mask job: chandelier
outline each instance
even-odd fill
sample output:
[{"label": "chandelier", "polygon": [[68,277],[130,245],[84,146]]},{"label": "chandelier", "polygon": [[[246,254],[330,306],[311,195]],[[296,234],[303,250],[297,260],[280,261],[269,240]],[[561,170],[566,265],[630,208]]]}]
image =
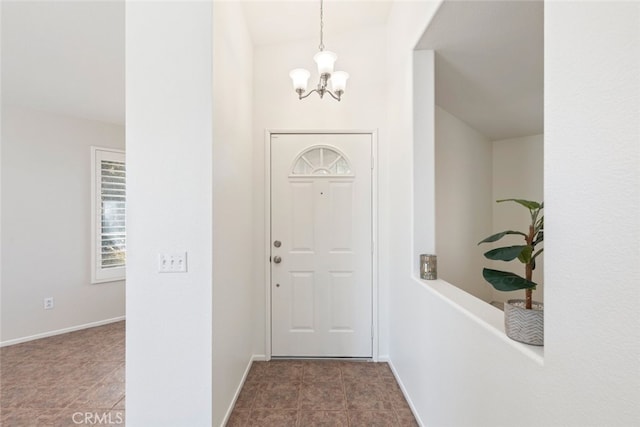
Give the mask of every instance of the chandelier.
[{"label": "chandelier", "polygon": [[[299,68],[292,70],[289,74],[293,82],[294,89],[298,95],[300,100],[309,96],[312,92],[317,92],[321,99],[326,92],[339,102],[345,90],[346,84],[349,74],[343,71],[333,71],[337,56],[334,52],[324,50],[323,37],[323,0],[320,0],[320,37],[319,52],[312,57],[316,63],[320,77],[317,88],[305,94],[307,88],[310,72],[305,69]],[[332,90],[327,89],[330,82]]]}]

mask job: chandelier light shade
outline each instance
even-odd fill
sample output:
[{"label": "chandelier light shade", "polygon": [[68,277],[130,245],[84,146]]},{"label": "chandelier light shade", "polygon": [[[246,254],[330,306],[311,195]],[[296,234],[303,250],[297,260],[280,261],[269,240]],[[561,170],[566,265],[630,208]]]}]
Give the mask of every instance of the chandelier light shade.
[{"label": "chandelier light shade", "polygon": [[305,69],[298,68],[293,70],[289,74],[293,82],[294,90],[299,90],[306,91],[308,83],[310,76],[310,72]]},{"label": "chandelier light shade", "polygon": [[321,51],[315,54],[313,58],[317,65],[318,71],[320,75],[327,73],[329,74],[333,73],[334,64],[337,59],[337,55],[335,53],[328,51]]},{"label": "chandelier light shade", "polygon": [[343,71],[335,71],[331,76],[331,82],[333,91],[337,93],[344,93],[346,86],[347,79],[349,78],[349,74]]},{"label": "chandelier light shade", "polygon": [[[315,91],[322,99],[326,92],[339,102],[346,88],[346,82],[350,75],[343,71],[334,71],[334,65],[337,59],[337,55],[333,52],[324,50],[323,37],[323,0],[320,0],[320,39],[319,52],[315,54],[313,58],[317,65],[318,71],[320,76],[317,88],[305,94],[310,76],[310,72],[305,69],[299,68],[292,70],[289,74],[292,80],[294,89],[301,100],[307,97]],[[327,89],[330,82],[332,90]]]}]

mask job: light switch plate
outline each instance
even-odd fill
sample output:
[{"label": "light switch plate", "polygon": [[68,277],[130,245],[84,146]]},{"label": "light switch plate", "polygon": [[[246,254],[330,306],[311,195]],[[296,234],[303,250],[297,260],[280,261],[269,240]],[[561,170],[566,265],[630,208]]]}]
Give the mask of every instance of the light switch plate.
[{"label": "light switch plate", "polygon": [[180,252],[178,253],[167,253],[159,254],[158,259],[158,272],[163,273],[180,273],[187,272],[187,252]]}]

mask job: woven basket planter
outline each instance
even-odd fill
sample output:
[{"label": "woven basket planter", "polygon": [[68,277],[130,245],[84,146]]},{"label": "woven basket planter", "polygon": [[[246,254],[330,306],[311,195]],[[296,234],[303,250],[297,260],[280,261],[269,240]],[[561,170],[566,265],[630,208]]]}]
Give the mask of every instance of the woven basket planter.
[{"label": "woven basket planter", "polygon": [[504,306],[505,324],[505,331],[507,336],[512,339],[527,344],[541,346],[544,344],[544,319],[543,304],[538,302],[533,301],[531,310],[525,309],[525,300],[517,299],[507,301]]}]

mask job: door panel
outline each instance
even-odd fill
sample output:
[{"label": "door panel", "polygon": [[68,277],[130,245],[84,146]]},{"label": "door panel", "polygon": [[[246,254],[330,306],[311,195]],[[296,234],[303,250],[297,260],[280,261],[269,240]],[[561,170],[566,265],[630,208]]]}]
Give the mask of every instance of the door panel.
[{"label": "door panel", "polygon": [[353,234],[352,225],[352,202],[353,204],[352,190],[353,186],[351,182],[336,182],[328,184],[331,186],[329,191],[331,195],[330,206],[331,223],[332,229],[329,236],[330,242],[330,250],[332,253],[343,252],[351,252]]},{"label": "door panel", "polygon": [[314,229],[315,217],[313,196],[314,188],[313,182],[291,182],[291,203],[293,212],[291,216],[292,222],[291,224],[292,228],[292,251],[303,252],[313,252],[315,231]]},{"label": "door panel", "polygon": [[371,325],[372,321],[372,175],[371,165],[372,143],[371,134],[273,134],[271,141],[271,237],[281,242],[279,247],[271,246],[272,263],[271,268],[272,356],[372,357]]},{"label": "door panel", "polygon": [[356,296],[356,286],[354,282],[354,275],[350,272],[330,272],[329,294],[330,318],[330,331],[334,332],[341,331],[353,332],[352,325],[355,323],[353,317],[354,313],[351,309],[350,303]]},{"label": "door panel", "polygon": [[315,301],[315,280],[313,272],[291,272],[291,315],[291,330],[296,332],[305,331],[313,331],[315,328],[314,311]]}]

